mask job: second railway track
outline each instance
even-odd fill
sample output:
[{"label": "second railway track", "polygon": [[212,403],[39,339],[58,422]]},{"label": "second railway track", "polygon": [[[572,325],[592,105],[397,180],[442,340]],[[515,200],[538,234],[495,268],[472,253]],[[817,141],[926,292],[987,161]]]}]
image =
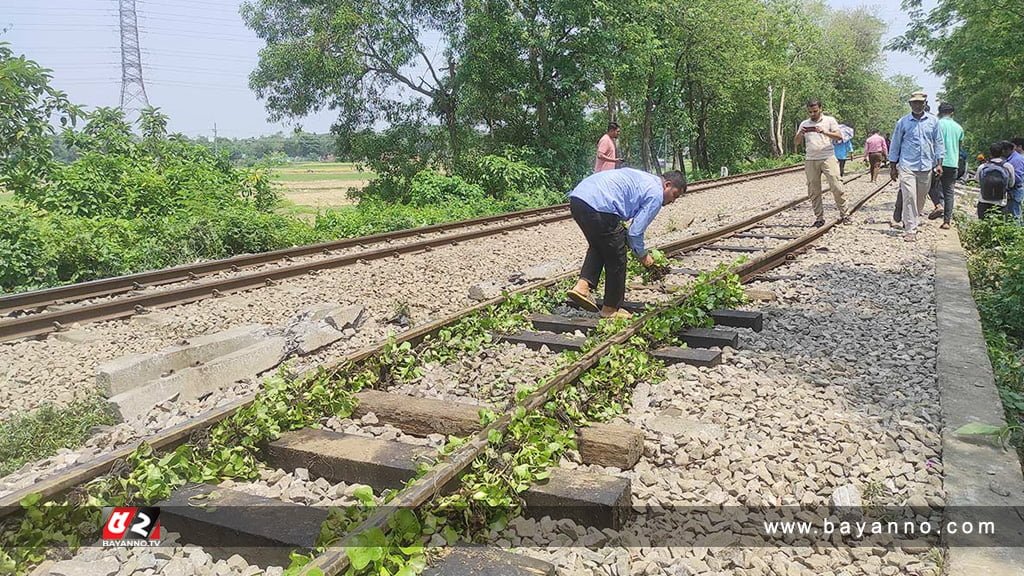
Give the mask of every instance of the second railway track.
[{"label": "second railway track", "polygon": [[[330,242],[183,266],[0,297],[0,316],[9,316],[0,320],[0,342],[42,335],[58,331],[71,324],[124,318],[153,309],[177,305],[253,288],[324,269],[433,249],[437,247],[570,219],[565,204],[507,214]],[[801,167],[787,167],[734,176],[693,184],[689,191],[696,192],[798,171]],[[229,273],[226,277],[202,281],[203,277]],[[411,242],[393,243],[404,238],[422,238]],[[292,262],[296,258],[307,258],[301,262]],[[460,231],[479,226],[483,228]]]}]

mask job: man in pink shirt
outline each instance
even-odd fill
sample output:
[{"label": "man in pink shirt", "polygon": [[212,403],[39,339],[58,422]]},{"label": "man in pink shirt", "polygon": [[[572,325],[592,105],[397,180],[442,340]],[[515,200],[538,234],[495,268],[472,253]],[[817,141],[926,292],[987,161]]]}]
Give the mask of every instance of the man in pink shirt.
[{"label": "man in pink shirt", "polygon": [[619,135],[620,131],[619,125],[615,122],[610,122],[606,133],[600,139],[598,144],[595,164],[594,169],[595,173],[616,168],[618,163],[623,159],[618,157],[615,142]]},{"label": "man in pink shirt", "polygon": [[880,135],[878,130],[872,130],[870,135],[867,139],[865,145],[865,149],[870,167],[870,182],[875,183],[880,166],[888,154],[888,146],[884,137]]}]

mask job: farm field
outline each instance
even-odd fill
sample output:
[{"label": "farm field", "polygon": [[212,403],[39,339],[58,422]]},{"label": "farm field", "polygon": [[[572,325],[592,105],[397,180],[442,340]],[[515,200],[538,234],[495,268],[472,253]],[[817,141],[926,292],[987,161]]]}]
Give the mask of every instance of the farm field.
[{"label": "farm field", "polygon": [[375,176],[372,172],[358,171],[354,163],[315,162],[305,162],[274,169],[273,178],[281,187],[281,191],[286,201],[285,211],[299,215],[312,214],[321,209],[355,204],[356,200],[348,195],[349,189],[360,189],[366,186]]}]

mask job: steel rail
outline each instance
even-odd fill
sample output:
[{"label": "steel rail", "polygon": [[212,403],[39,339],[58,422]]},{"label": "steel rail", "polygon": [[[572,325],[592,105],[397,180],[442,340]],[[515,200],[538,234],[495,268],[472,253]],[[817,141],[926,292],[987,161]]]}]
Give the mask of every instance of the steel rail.
[{"label": "steel rail", "polygon": [[[301,570],[300,575],[320,574],[330,576],[341,574],[350,564],[346,549],[359,546],[357,537],[369,530],[378,529],[386,533],[389,529],[388,522],[394,510],[403,508],[416,509],[432,499],[450,482],[458,478],[489,446],[489,435],[493,430],[503,434],[511,424],[514,411],[521,407],[529,411],[538,409],[549,401],[549,396],[563,389],[594,365],[614,346],[624,344],[641,329],[647,321],[666,309],[680,304],[692,294],[692,284],[666,302],[647,309],[622,330],[593,348],[575,362],[556,373],[551,379],[489,425],[485,427],[438,465],[430,469],[425,475],[408,485],[385,507],[379,508],[338,543],[329,547]],[[771,265],[776,265],[785,259],[785,255],[812,243],[830,230],[839,220],[835,220],[795,240],[790,242],[735,270],[741,277],[749,280]],[[890,183],[887,182],[857,202],[851,210],[850,215]]]},{"label": "steel rail", "polygon": [[[32,485],[0,497],[0,519],[20,510],[19,502],[27,496],[38,493],[45,500],[53,499],[75,487],[112,472],[140,446],[147,445],[155,451],[170,450],[194,437],[201,436],[205,430],[251,404],[257,394],[251,393],[227,405],[214,409],[167,429],[111,451],[101,456],[59,472]],[[569,271],[551,278],[520,286],[501,295],[460,311],[450,316],[411,329],[394,336],[397,343],[409,342],[412,346],[443,328],[471,315],[503,302],[511,295],[527,293],[575,277],[577,271]],[[667,252],[706,242],[716,234],[725,237],[739,226],[749,226],[805,202],[805,197],[776,207],[750,218],[658,247]],[[336,371],[347,365],[358,363],[380,353],[385,344],[379,343],[363,348],[325,366],[308,370],[299,377],[309,377],[319,370]]]},{"label": "steel rail", "polygon": [[[142,288],[190,280],[211,274],[270,263],[291,258],[322,254],[353,247],[364,247],[368,244],[391,241],[421,235],[445,232],[466,227],[557,213],[568,219],[567,204],[550,206],[396,231],[319,243],[190,264],[21,293],[0,296],[0,317],[20,311],[93,298],[115,295]],[[798,166],[749,173],[694,183],[689,191],[696,192],[797,171]]]}]

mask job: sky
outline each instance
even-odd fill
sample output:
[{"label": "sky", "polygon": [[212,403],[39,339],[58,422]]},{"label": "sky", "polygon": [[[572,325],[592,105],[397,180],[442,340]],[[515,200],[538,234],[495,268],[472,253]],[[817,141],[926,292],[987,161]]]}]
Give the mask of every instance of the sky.
[{"label": "sky", "polygon": [[[262,43],[243,23],[238,13],[239,0],[137,0],[141,51],[148,102],[170,116],[169,130],[192,136],[212,136],[215,124],[219,136],[244,137],[292,131],[297,123],[270,123],[263,104],[248,87],[248,74],[255,68]],[[16,53],[22,53],[53,71],[53,84],[67,93],[73,102],[90,107],[119,105],[121,70],[120,66],[118,0],[0,0],[0,40],[11,44]],[[941,86],[941,80],[926,72],[926,63],[915,55],[888,53],[886,71],[914,76],[929,95],[934,96]],[[871,7],[890,26],[888,38],[903,32],[908,21],[896,1],[826,0],[832,8]],[[335,115],[327,110],[296,122],[307,132],[328,132]]]}]

